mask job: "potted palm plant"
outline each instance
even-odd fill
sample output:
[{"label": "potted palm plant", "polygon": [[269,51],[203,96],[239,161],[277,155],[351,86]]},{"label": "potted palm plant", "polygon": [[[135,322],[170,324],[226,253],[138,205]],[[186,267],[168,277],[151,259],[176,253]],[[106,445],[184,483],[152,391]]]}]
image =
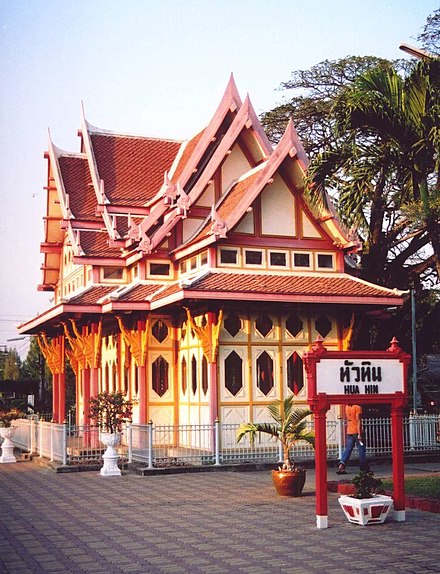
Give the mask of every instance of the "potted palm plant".
[{"label": "potted palm plant", "polygon": [[384,494],[383,493],[382,481],[374,477],[374,473],[362,471],[353,478],[351,482],[354,488],[353,494],[339,496],[339,502],[341,507],[349,522],[364,526],[372,524],[383,523],[391,510],[393,505],[393,498]]},{"label": "potted palm plant", "polygon": [[9,463],[16,462],[16,458],[13,454],[14,446],[12,440],[16,427],[12,426],[12,421],[16,420],[25,416],[25,414],[17,408],[12,408],[8,410],[0,409],[0,436],[4,439],[2,445],[2,453],[0,457],[0,463]]},{"label": "potted palm plant", "polygon": [[117,464],[119,456],[116,448],[120,445],[122,434],[122,424],[132,419],[133,401],[126,398],[124,393],[120,391],[110,392],[105,391],[89,399],[89,417],[94,420],[95,424],[100,429],[100,439],[107,448],[103,455],[104,464],[100,472],[102,476],[120,476],[121,472]]},{"label": "potted palm plant", "polygon": [[294,408],[294,398],[291,396],[283,400],[277,400],[268,405],[268,411],[274,421],[273,423],[245,423],[240,426],[237,432],[237,442],[247,435],[252,444],[255,440],[256,436],[262,433],[267,434],[277,439],[281,442],[283,450],[283,465],[272,472],[272,478],[278,494],[285,496],[300,496],[304,487],[306,476],[306,470],[297,467],[290,457],[290,449],[297,442],[304,441],[314,446],[314,433],[307,429],[307,418],[312,412],[307,409]]}]

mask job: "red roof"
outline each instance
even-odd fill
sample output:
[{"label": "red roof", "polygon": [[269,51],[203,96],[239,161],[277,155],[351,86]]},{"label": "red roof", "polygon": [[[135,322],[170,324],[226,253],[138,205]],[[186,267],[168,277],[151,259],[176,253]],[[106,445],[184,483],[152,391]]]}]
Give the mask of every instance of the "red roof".
[{"label": "red roof", "polygon": [[161,288],[164,285],[155,283],[157,284],[138,284],[118,298],[118,301],[123,302],[141,302],[146,300],[150,296]]},{"label": "red roof", "polygon": [[175,170],[172,176],[172,181],[176,183],[178,180],[189,159],[194,151],[204,132],[203,130],[188,141],[184,148]]},{"label": "red roof", "polygon": [[118,287],[114,285],[112,286],[95,286],[80,294],[71,298],[68,302],[69,304],[86,305],[94,305],[104,296],[115,290]]},{"label": "red roof", "polygon": [[83,231],[80,231],[80,245],[86,257],[104,257],[109,258],[120,257],[121,253],[120,248],[109,246],[109,236],[107,232]]},{"label": "red roof", "polygon": [[205,291],[253,293],[268,294],[301,295],[326,295],[330,296],[349,295],[353,297],[377,297],[377,296],[394,298],[399,295],[394,291],[359,280],[349,275],[330,276],[318,276],[314,275],[304,276],[287,274],[285,275],[222,273],[215,272],[208,275],[195,282],[189,289],[193,291]]},{"label": "red roof", "polygon": [[93,186],[87,160],[85,157],[66,156],[60,156],[58,160],[64,185],[65,190],[69,197],[69,207],[75,219],[94,221],[102,219],[95,215],[96,205],[96,195]]},{"label": "red roof", "polygon": [[253,299],[288,300],[310,302],[321,300],[321,302],[356,302],[362,304],[371,304],[388,301],[393,304],[402,303],[402,293],[368,283],[349,275],[330,275],[326,276],[282,274],[256,274],[212,272],[187,285],[176,283],[154,296],[152,301],[157,301],[177,293],[181,290],[181,298],[202,296],[204,292],[210,298],[215,297],[219,299]]},{"label": "red roof", "polygon": [[90,134],[94,154],[100,179],[104,179],[104,191],[106,196],[112,204],[123,206],[142,206],[158,192],[163,182],[165,170],[169,170],[181,145],[180,142],[166,140],[109,134],[97,133]]}]

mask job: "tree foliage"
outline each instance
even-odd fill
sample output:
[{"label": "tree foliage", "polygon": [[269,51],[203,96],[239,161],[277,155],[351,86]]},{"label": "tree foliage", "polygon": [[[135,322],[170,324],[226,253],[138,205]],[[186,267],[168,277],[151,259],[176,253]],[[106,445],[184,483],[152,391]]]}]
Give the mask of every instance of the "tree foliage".
[{"label": "tree foliage", "polygon": [[420,43],[424,49],[438,56],[440,55],[440,9],[436,9],[432,14],[428,16],[427,21],[424,27],[422,32],[418,35],[417,39]]}]

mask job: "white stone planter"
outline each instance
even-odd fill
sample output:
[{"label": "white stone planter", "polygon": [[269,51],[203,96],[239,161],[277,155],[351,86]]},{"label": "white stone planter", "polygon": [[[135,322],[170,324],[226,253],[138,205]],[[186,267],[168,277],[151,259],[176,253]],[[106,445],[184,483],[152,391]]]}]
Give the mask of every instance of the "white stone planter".
[{"label": "white stone planter", "polygon": [[0,463],[13,463],[17,461],[13,454],[14,445],[11,439],[15,433],[17,427],[0,427],[0,436],[4,439],[1,447],[2,449],[2,453],[0,457]]},{"label": "white stone planter", "polygon": [[393,501],[392,497],[384,495],[376,495],[372,498],[364,499],[357,499],[347,495],[341,495],[338,500],[347,518],[350,522],[364,526],[372,524],[376,524],[383,523],[393,507]]},{"label": "white stone planter", "polygon": [[116,447],[120,445],[122,434],[120,433],[116,433],[100,432],[100,441],[107,447],[103,455],[104,464],[100,471],[101,476],[121,476],[122,473],[117,464],[119,456]]}]

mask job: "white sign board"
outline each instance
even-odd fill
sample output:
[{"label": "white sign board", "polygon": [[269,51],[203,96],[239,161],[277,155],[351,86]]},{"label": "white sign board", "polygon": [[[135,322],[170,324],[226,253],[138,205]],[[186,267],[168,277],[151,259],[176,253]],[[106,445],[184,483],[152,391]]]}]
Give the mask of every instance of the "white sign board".
[{"label": "white sign board", "polygon": [[404,391],[404,365],[399,359],[388,359],[384,360],[378,359],[327,359],[323,358],[317,364],[316,392],[331,395],[358,395],[391,394]]}]

